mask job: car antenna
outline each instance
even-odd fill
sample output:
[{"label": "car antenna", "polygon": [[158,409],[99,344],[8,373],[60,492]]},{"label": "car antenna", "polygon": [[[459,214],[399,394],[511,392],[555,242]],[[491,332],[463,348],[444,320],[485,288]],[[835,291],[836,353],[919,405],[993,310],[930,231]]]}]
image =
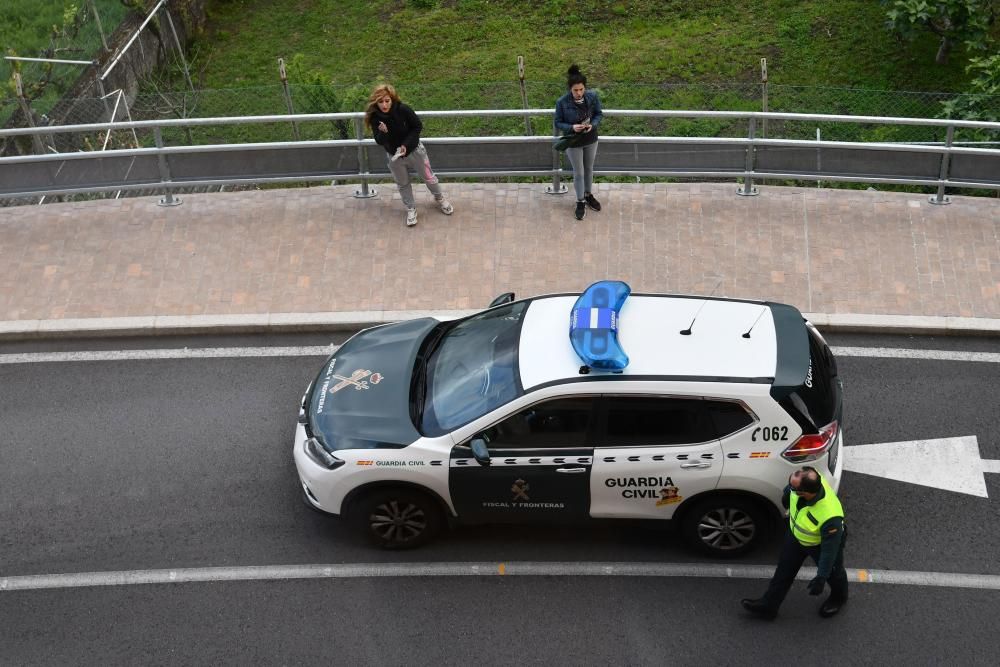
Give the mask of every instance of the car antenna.
[{"label": "car antenna", "polygon": [[680,331],[680,335],[691,335],[693,326],[702,309],[709,299],[713,296],[723,280],[723,276],[719,278],[711,293],[703,301],[692,320],[688,328]]},{"label": "car antenna", "polygon": [[766,305],[762,307],[761,311],[751,326],[742,336],[743,338],[748,339],[752,336],[750,336],[752,330],[760,320],[764,313],[768,309]]}]

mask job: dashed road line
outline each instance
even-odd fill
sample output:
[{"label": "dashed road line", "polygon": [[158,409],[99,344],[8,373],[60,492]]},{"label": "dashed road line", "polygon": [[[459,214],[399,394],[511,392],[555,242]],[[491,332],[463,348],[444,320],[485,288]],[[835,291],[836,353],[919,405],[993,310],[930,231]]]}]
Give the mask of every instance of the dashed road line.
[{"label": "dashed road line", "polygon": [[[736,579],[770,579],[774,566],[752,565],[678,563],[567,562],[438,562],[434,563],[368,563],[161,569],[12,576],[0,578],[0,592],[162,584],[321,579],[366,579],[399,577],[530,576],[593,577],[723,578]],[[865,569],[848,569],[848,580],[854,583],[1000,590],[1000,575]],[[815,568],[802,568],[797,578],[806,581],[815,576]]]}]

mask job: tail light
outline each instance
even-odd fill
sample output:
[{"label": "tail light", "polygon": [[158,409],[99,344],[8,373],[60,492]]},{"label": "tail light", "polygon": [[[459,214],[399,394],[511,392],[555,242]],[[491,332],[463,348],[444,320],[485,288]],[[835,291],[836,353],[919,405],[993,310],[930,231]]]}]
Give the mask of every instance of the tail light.
[{"label": "tail light", "polygon": [[819,433],[815,434],[803,435],[782,452],[781,456],[787,460],[796,463],[806,462],[816,460],[826,453],[835,442],[839,429],[837,421],[833,421],[820,429]]}]

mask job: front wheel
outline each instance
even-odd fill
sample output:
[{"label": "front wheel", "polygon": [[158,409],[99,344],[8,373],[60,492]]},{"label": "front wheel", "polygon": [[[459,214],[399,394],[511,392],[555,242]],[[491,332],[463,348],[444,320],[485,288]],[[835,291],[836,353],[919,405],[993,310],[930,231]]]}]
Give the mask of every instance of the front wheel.
[{"label": "front wheel", "polygon": [[355,502],[351,512],[353,521],[373,543],[384,548],[395,550],[414,548],[427,542],[437,534],[444,522],[441,509],[436,501],[424,493],[404,488],[376,489]]},{"label": "front wheel", "polygon": [[728,558],[740,556],[752,550],[764,539],[768,527],[766,513],[753,501],[734,496],[720,496],[699,501],[682,515],[681,530],[686,543],[705,554],[721,558]]}]

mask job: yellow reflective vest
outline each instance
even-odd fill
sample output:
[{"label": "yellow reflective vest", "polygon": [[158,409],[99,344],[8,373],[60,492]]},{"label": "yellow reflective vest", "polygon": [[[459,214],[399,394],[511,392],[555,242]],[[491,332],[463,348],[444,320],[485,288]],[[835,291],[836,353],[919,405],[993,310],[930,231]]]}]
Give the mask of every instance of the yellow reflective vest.
[{"label": "yellow reflective vest", "polygon": [[789,524],[791,532],[803,546],[818,546],[821,542],[820,528],[828,520],[835,517],[844,517],[843,508],[833,489],[821,475],[820,480],[825,493],[822,499],[811,505],[799,506],[800,498],[793,489],[789,495]]}]

